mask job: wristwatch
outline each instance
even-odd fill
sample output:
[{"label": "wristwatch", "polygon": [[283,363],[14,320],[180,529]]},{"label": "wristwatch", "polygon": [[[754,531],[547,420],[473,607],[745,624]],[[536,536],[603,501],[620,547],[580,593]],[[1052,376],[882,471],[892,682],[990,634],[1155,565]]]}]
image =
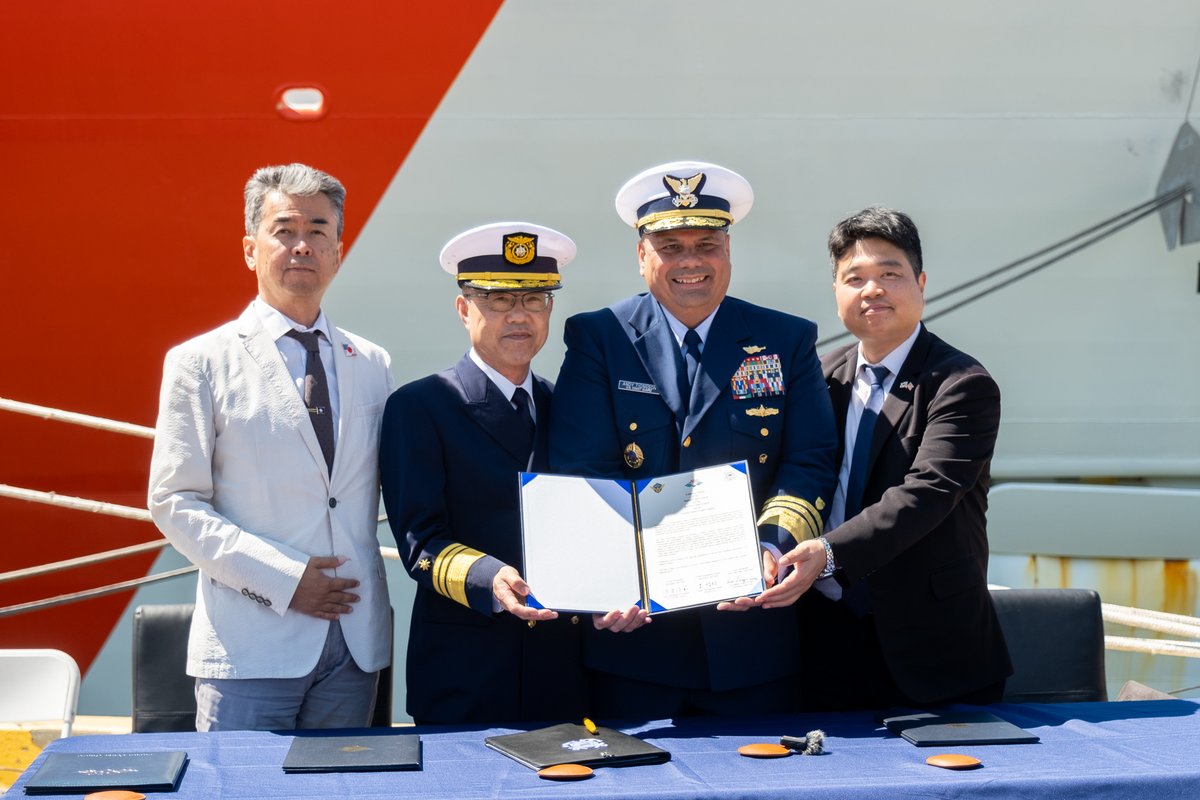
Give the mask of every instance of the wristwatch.
[{"label": "wristwatch", "polygon": [[816,579],[823,579],[831,577],[837,568],[836,562],[830,545],[826,538],[823,536],[818,538],[824,548],[826,559],[826,564],[824,568]]}]

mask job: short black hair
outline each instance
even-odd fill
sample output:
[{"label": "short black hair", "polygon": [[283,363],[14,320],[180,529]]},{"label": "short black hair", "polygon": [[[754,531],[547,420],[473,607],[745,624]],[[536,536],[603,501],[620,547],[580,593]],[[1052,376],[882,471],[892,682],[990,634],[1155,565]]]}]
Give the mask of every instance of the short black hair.
[{"label": "short black hair", "polygon": [[916,275],[920,274],[923,268],[920,238],[916,225],[908,215],[902,212],[880,206],[870,206],[840,221],[832,230],[828,239],[828,248],[835,278],[837,273],[837,263],[856,242],[869,238],[880,238],[892,244],[904,252]]}]

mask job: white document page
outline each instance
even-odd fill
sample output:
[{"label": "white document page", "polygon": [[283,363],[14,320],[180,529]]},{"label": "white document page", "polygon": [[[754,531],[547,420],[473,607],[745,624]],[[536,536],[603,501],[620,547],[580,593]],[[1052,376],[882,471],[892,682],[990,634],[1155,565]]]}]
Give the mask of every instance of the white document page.
[{"label": "white document page", "polygon": [[638,483],[644,558],[652,612],[710,604],[737,597],[758,594],[764,590],[761,553],[748,475],[734,465],[722,465]]},{"label": "white document page", "polygon": [[605,612],[630,607],[641,599],[632,498],[628,490],[629,482],[543,474],[523,474],[521,493],[525,578],[537,603],[546,608],[564,611]]}]

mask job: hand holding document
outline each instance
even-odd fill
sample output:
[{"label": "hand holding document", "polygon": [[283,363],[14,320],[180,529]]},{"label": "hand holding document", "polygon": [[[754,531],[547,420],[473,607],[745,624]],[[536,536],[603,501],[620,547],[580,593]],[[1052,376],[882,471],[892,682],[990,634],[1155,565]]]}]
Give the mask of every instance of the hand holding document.
[{"label": "hand holding document", "polygon": [[533,591],[528,604],[565,611],[607,612],[636,604],[652,614],[715,603],[760,593],[764,588],[761,553],[746,463],[741,462],[633,482],[522,472],[521,493],[525,578]]}]

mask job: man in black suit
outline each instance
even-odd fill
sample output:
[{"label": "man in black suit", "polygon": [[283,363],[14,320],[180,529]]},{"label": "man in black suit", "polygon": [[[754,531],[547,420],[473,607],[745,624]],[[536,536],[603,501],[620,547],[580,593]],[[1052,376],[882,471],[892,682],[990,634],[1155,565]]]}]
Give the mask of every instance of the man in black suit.
[{"label": "man in black suit", "polygon": [[500,723],[578,719],[587,709],[578,618],[525,604],[531,589],[522,578],[518,475],[522,470],[546,470],[551,384],[531,372],[530,363],[547,339],[554,290],[560,288],[559,269],[575,256],[575,243],[557,231],[529,223],[510,222],[479,226],[452,239],[440,254],[443,268],[455,276],[461,289],[455,307],[470,337],[471,349],[454,367],[403,386],[389,398],[383,417],[380,456],[383,497],[401,558],[418,587],[412,610],[407,661],[407,710],[418,723]]},{"label": "man in black suit", "polygon": [[[987,586],[988,545],[985,518],[991,461],[1000,420],[1000,392],[981,363],[938,338],[921,323],[925,283],[918,230],[906,214],[874,206],[841,221],[828,239],[839,318],[859,341],[823,356],[822,365],[842,439],[839,480],[826,535],[800,544],[780,560],[797,568],[802,583],[816,583],[801,602],[801,632],[810,656],[803,661],[802,705],[817,710],[961,702],[987,703],[1000,700],[1011,663]],[[758,602],[771,601],[770,590]]]}]

